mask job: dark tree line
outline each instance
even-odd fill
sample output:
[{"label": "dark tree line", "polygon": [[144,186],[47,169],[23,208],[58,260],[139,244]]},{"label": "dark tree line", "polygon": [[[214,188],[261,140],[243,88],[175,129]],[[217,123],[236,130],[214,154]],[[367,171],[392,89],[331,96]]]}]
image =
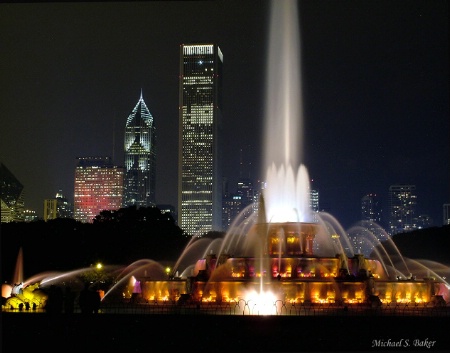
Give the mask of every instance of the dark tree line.
[{"label": "dark tree line", "polygon": [[1,247],[2,281],[10,282],[13,276],[17,257],[22,247],[24,272],[24,278],[45,271],[66,271],[90,266],[99,261],[106,264],[126,265],[140,259],[151,259],[157,261],[175,261],[178,257],[190,239],[176,224],[170,215],[161,213],[159,209],[154,207],[131,207],[113,211],[102,211],[91,224],[78,222],[72,219],[59,219],[26,223],[1,223]]},{"label": "dark tree line", "polygon": [[[398,249],[403,257],[414,259],[424,259],[439,262],[445,265],[450,265],[450,225],[445,225],[441,227],[432,227],[403,233],[399,233],[392,236],[392,241]],[[397,253],[395,248],[388,242],[383,242],[382,244],[389,254],[395,257]],[[383,252],[378,245],[378,252],[383,255]]]}]

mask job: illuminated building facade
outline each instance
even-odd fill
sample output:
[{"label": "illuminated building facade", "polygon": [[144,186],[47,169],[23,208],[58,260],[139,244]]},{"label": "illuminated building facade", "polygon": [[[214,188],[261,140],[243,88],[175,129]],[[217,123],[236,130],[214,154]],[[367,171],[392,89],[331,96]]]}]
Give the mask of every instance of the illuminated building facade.
[{"label": "illuminated building facade", "polygon": [[320,211],[319,206],[319,191],[314,189],[310,189],[310,206],[311,210],[315,212],[319,212]]},{"label": "illuminated building facade", "polygon": [[117,210],[122,207],[123,195],[124,168],[113,165],[110,157],[78,157],[78,163],[75,172],[74,211],[74,216],[75,220],[87,223],[92,223],[94,218],[103,210]]},{"label": "illuminated building facade", "polygon": [[61,190],[59,190],[54,199],[44,199],[44,221],[46,221],[58,218],[73,218],[73,207],[64,196]]},{"label": "illuminated building facade", "polygon": [[35,210],[29,209],[24,209],[23,213],[23,217],[25,222],[31,222],[35,221],[39,219],[37,215]]},{"label": "illuminated building facade", "polygon": [[231,194],[229,195],[223,195],[222,205],[222,228],[226,231],[242,211],[243,207],[243,203],[241,195],[235,195]]},{"label": "illuminated building facade", "polygon": [[24,221],[24,187],[2,162],[0,165],[0,174],[1,196],[1,223],[16,222],[20,222]]},{"label": "illuminated building facade", "polygon": [[155,183],[156,153],[155,149],[156,145],[156,130],[153,118],[143,99],[142,92],[138,102],[127,119],[125,130],[125,136],[124,149],[125,155],[124,160],[125,164],[124,189],[124,206],[150,207],[155,205]]},{"label": "illuminated building facade", "polygon": [[416,187],[415,185],[391,185],[389,188],[389,194],[388,198],[389,206],[389,233],[392,235],[413,230],[417,227],[414,226],[415,220],[416,206],[417,202]]},{"label": "illuminated building facade", "polygon": [[222,176],[220,162],[220,144],[221,124],[223,55],[219,47],[214,44],[198,44],[186,45],[182,44],[180,48],[179,108],[179,141],[178,224],[187,234],[200,236],[205,233],[212,230],[222,230],[222,192],[221,188]]}]

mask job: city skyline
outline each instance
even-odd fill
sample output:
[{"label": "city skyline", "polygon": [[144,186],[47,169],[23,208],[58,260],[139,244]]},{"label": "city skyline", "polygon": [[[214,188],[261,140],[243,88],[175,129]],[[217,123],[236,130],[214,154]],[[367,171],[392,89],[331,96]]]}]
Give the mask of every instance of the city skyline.
[{"label": "city skyline", "polygon": [[[224,53],[224,94],[223,125],[226,143],[223,151],[224,175],[233,190],[239,176],[241,157],[244,162],[244,173],[256,181],[265,178],[259,169],[262,156],[262,131],[268,22],[268,1],[163,2],[129,3],[71,3],[2,4],[0,16],[3,35],[0,39],[4,54],[0,79],[5,88],[0,101],[3,111],[0,141],[0,159],[25,187],[25,207],[34,209],[42,216],[44,199],[52,198],[60,189],[72,203],[76,156],[112,156],[116,165],[123,165],[123,140],[126,118],[141,92],[155,121],[158,142],[156,162],[156,203],[177,205],[179,48],[181,44],[202,41],[217,43]],[[361,198],[368,193],[375,193],[386,199],[390,184],[412,184],[417,186],[419,213],[430,214],[436,226],[442,224],[442,205],[450,201],[448,163],[449,159],[448,29],[448,3],[443,1],[368,2],[364,1],[318,2],[300,2],[304,112],[304,163],[320,196],[320,208],[327,208],[346,228],[361,218]]]}]

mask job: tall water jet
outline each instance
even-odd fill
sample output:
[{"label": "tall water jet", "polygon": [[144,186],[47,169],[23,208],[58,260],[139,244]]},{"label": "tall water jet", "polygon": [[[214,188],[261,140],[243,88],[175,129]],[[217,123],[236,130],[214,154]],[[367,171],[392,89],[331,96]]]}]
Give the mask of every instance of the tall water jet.
[{"label": "tall water jet", "polygon": [[274,163],[294,166],[298,166],[301,157],[302,104],[301,78],[300,63],[300,40],[297,1],[290,0],[272,1],[270,11],[271,15],[270,23],[268,60],[266,70],[266,92],[264,152],[264,170],[266,170]]},{"label": "tall water jet", "polygon": [[13,279],[13,283],[17,284],[20,283],[24,282],[23,273],[23,251],[22,247],[20,247],[16,262],[16,264]]},{"label": "tall water jet", "polygon": [[302,221],[310,221],[309,208],[309,178],[306,168],[299,164],[302,158],[303,148],[303,105],[301,81],[301,62],[298,5],[297,1],[290,0],[272,1],[270,12],[270,27],[268,49],[268,58],[266,70],[266,80],[264,128],[264,154],[263,171],[266,175],[266,182],[267,188],[264,192],[266,204],[266,219],[271,222]]}]

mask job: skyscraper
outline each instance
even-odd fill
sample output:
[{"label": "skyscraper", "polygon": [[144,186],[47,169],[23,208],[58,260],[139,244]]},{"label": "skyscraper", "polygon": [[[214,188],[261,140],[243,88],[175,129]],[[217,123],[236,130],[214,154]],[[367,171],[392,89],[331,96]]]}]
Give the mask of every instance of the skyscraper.
[{"label": "skyscraper", "polygon": [[366,221],[373,223],[374,222],[381,225],[381,204],[379,198],[376,194],[370,193],[363,196],[361,200],[361,220]]},{"label": "skyscraper", "polygon": [[253,185],[253,181],[249,178],[238,178],[236,193],[228,193],[228,181],[224,179],[224,189],[222,193],[222,228],[225,232],[239,215],[241,220],[249,218],[252,214],[254,210],[253,204],[255,200],[255,191]]},{"label": "skyscraper", "polygon": [[417,200],[417,196],[415,192],[417,186],[413,185],[391,185],[389,188],[389,194],[388,198],[389,204],[389,233],[392,235],[398,233],[410,231],[415,229],[414,224]]},{"label": "skyscraper", "polygon": [[180,50],[179,107],[179,142],[178,209],[179,225],[188,235],[201,235],[212,230],[221,230],[222,206],[221,184],[222,180],[220,153],[221,147],[220,136],[221,132],[222,82],[223,54],[217,44],[197,44],[187,45],[181,44]]},{"label": "skyscraper", "polygon": [[124,159],[125,165],[124,190],[124,207],[135,205],[146,207],[155,206],[156,150],[156,130],[153,118],[143,99],[142,92],[138,102],[126,120],[124,149],[125,155]]},{"label": "skyscraper", "polygon": [[354,252],[362,254],[369,258],[374,248],[380,242],[388,240],[388,236],[381,226],[382,214],[381,202],[379,196],[374,193],[368,193],[361,198],[361,227],[353,229],[350,237],[353,247]]},{"label": "skyscraper", "polygon": [[110,157],[78,157],[78,162],[75,171],[74,208],[74,218],[78,221],[87,223],[91,223],[95,217],[103,210],[117,210],[121,208],[123,200],[123,188],[124,168],[113,165]]}]

